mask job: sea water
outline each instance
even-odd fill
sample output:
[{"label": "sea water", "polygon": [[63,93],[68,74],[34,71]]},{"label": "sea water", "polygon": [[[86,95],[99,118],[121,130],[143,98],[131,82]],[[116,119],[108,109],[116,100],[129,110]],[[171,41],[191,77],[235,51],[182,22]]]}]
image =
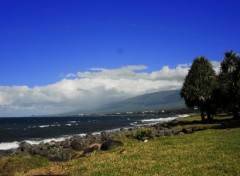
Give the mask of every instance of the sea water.
[{"label": "sea water", "polygon": [[71,137],[75,135],[85,135],[88,133],[98,133],[102,131],[111,130],[116,130],[122,128],[130,128],[136,126],[148,125],[160,122],[173,120],[180,117],[184,117],[187,115],[181,115],[171,116],[164,114],[159,115],[130,115],[100,116],[93,116],[71,117],[32,117],[4,118],[0,118],[0,150],[4,150],[12,148],[17,148],[19,143],[22,141],[26,141],[32,144],[36,144],[42,141],[45,142],[50,142],[51,140],[60,141]]}]

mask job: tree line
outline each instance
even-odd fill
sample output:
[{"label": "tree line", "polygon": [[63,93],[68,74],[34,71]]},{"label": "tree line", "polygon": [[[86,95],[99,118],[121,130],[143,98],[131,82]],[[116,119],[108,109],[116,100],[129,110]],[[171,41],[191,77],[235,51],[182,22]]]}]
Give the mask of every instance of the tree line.
[{"label": "tree line", "polygon": [[219,112],[227,112],[232,114],[234,118],[239,119],[240,101],[240,55],[232,51],[227,51],[229,52],[225,52],[224,57],[220,65],[220,69],[219,74],[215,72],[211,63],[208,59],[202,56],[195,58],[185,79],[180,93],[181,97],[184,98],[186,106],[191,108],[198,107],[201,113],[201,117],[202,121],[212,121],[214,115]]}]

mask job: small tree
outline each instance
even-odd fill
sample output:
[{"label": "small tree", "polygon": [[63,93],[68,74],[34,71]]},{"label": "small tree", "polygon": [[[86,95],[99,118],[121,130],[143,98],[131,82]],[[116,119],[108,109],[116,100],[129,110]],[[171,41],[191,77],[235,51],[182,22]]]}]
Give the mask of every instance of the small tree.
[{"label": "small tree", "polygon": [[212,101],[212,99],[214,90],[216,86],[216,74],[210,62],[204,57],[197,57],[193,62],[187,76],[186,77],[182,88],[180,94],[183,99],[184,97],[185,103],[188,107],[192,107],[196,106],[200,109],[202,121],[205,121],[205,116],[204,112],[208,113],[207,114],[207,118],[208,120],[212,120],[213,99]]},{"label": "small tree", "polygon": [[219,84],[221,95],[221,104],[226,107],[229,111],[233,112],[233,117],[235,118],[239,118],[240,102],[240,56],[234,52],[230,51],[231,52],[226,52],[225,55],[224,59],[221,63],[221,67],[218,79],[219,80]]}]

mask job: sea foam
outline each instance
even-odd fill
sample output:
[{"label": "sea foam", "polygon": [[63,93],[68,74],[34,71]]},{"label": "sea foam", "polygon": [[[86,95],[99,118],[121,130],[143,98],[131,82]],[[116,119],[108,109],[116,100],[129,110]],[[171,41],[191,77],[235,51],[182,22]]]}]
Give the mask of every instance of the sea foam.
[{"label": "sea foam", "polygon": [[6,142],[0,143],[0,150],[2,150],[15,149],[19,147],[19,142],[15,141],[13,142]]}]

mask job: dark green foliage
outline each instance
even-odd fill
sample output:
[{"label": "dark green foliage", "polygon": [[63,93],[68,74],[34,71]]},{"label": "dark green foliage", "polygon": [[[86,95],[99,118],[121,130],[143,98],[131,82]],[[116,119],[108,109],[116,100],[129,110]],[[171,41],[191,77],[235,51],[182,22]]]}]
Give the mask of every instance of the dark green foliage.
[{"label": "dark green foliage", "polygon": [[230,51],[231,52],[226,52],[225,55],[224,59],[221,64],[221,67],[218,79],[219,87],[219,95],[221,103],[220,105],[225,108],[229,111],[233,112],[234,117],[237,118],[239,117],[240,103],[240,56],[234,52]]},{"label": "dark green foliage", "polygon": [[143,138],[151,138],[152,132],[152,131],[148,129],[143,128],[139,130],[134,134],[134,138],[139,140],[143,140]]},{"label": "dark green foliage", "polygon": [[213,99],[213,93],[215,89],[217,84],[216,81],[216,74],[212,67],[211,63],[204,57],[197,57],[193,62],[188,74],[185,79],[182,89],[180,93],[181,97],[185,99],[185,103],[188,107],[192,107],[196,106],[200,108],[202,120],[205,120],[204,113],[205,112],[207,113],[208,119],[209,120],[213,119],[212,118],[213,104],[214,106]]}]

